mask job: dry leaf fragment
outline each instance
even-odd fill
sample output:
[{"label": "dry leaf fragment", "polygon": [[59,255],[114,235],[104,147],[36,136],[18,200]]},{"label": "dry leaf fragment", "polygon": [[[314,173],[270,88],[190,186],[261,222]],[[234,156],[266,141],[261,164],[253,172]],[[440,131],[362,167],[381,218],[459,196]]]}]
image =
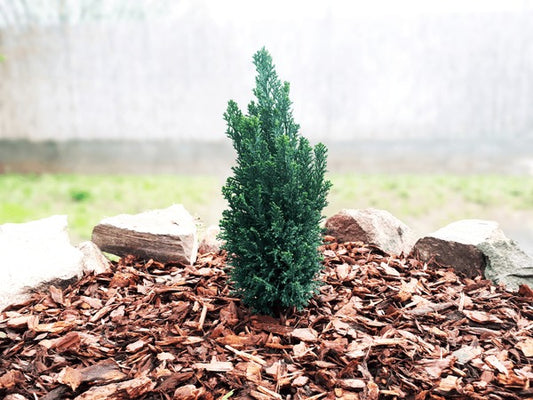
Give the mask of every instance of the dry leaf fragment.
[{"label": "dry leaf fragment", "polygon": [[438,337],[445,338],[449,337],[448,336],[447,332],[444,331],[434,326],[430,326],[432,327],[424,327],[428,332]]},{"label": "dry leaf fragment", "polygon": [[413,294],[417,292],[418,290],[419,281],[415,278],[411,278],[410,282],[406,282],[402,280],[399,292],[394,296],[396,300],[403,302],[410,300]]},{"label": "dry leaf fragment", "polygon": [[138,279],[138,276],[130,272],[116,272],[113,276],[113,277],[110,283],[109,282],[109,287],[113,288],[117,288],[133,286],[135,285]]},{"label": "dry leaf fragment", "polygon": [[141,349],[146,345],[146,342],[144,340],[140,339],[126,346],[126,351],[132,353],[136,352]]},{"label": "dry leaf fragment", "polygon": [[436,303],[428,302],[426,303],[417,305],[415,309],[406,311],[407,313],[415,316],[422,316],[433,313],[437,313],[445,310],[456,305],[452,302]]},{"label": "dry leaf fragment", "polygon": [[109,315],[112,320],[114,320],[123,317],[125,314],[125,306],[123,305],[121,305],[115,309],[112,311],[111,311]]},{"label": "dry leaf fragment", "polygon": [[321,369],[328,369],[335,368],[337,365],[334,363],[326,361],[321,360],[317,360],[313,362],[314,365]]},{"label": "dry leaf fragment", "polygon": [[263,386],[258,385],[257,388],[258,391],[271,397],[272,398],[282,400],[283,398],[281,395]]},{"label": "dry leaf fragment", "polygon": [[192,367],[196,369],[204,369],[208,371],[217,372],[227,372],[233,370],[233,364],[230,362],[216,361],[212,361],[209,363],[196,363],[192,364]]},{"label": "dry leaf fragment", "polygon": [[367,385],[365,381],[361,379],[340,379],[338,382],[341,387],[345,389],[363,389],[368,386]]},{"label": "dry leaf fragment", "polygon": [[94,323],[100,320],[101,319],[111,311],[114,307],[108,304],[107,304],[96,312],[89,320],[89,322]]},{"label": "dry leaf fragment", "polygon": [[494,379],[495,375],[493,371],[486,370],[484,371],[483,371],[478,381],[473,383],[474,387],[479,390],[485,390],[490,382]]},{"label": "dry leaf fragment", "polygon": [[77,370],[68,366],[63,368],[58,375],[57,380],[58,382],[69,386],[74,392],[78,388],[82,381],[81,373]]},{"label": "dry leaf fragment", "polygon": [[488,323],[488,322],[500,324],[504,322],[503,321],[494,315],[481,311],[463,310],[463,314],[468,318],[475,322],[480,323]]},{"label": "dry leaf fragment", "polygon": [[220,310],[220,320],[228,326],[232,326],[236,325],[239,321],[237,310],[237,308],[234,302],[230,301],[227,306],[226,306]]},{"label": "dry leaf fragment", "polygon": [[162,352],[157,355],[157,359],[160,361],[173,361],[175,360],[175,356],[173,354],[166,352]]},{"label": "dry leaf fragment", "polygon": [[377,384],[372,380],[367,383],[366,387],[367,393],[367,399],[370,400],[378,400],[379,398],[379,388]]},{"label": "dry leaf fragment", "polygon": [[352,269],[352,267],[348,264],[344,263],[337,266],[335,271],[336,271],[337,278],[342,281],[344,281],[349,275]]},{"label": "dry leaf fragment", "polygon": [[79,347],[81,340],[79,333],[75,331],[72,331],[59,338],[53,341],[51,348],[55,348],[58,352],[62,352],[71,349]]},{"label": "dry leaf fragment", "polygon": [[76,321],[56,321],[58,322],[43,324],[37,324],[34,328],[35,331],[38,332],[61,333],[62,332],[70,329],[76,325]]},{"label": "dry leaf fragment", "polygon": [[309,381],[309,379],[308,377],[304,375],[299,375],[301,376],[296,377],[291,383],[292,386],[297,387],[305,386]]},{"label": "dry leaf fragment", "polygon": [[23,382],[24,382],[24,377],[22,373],[20,371],[16,370],[11,370],[7,372],[0,376],[0,389],[4,388],[7,389],[11,389],[17,385]]},{"label": "dry leaf fragment", "polygon": [[509,371],[508,370],[502,362],[494,355],[490,355],[484,358],[484,360],[487,365],[505,375],[508,375]]},{"label": "dry leaf fragment", "polygon": [[318,332],[315,330],[311,328],[297,328],[292,331],[291,336],[298,339],[302,341],[311,342],[316,342],[318,339]]},{"label": "dry leaf fragment", "polygon": [[452,366],[454,361],[455,361],[455,357],[451,355],[443,359],[428,359],[420,360],[418,364],[424,365],[424,370],[432,379],[436,379],[440,378],[444,370],[448,369]]},{"label": "dry leaf fragment", "polygon": [[309,349],[305,342],[301,342],[296,345],[293,346],[293,353],[295,358],[299,358],[303,357],[308,354],[309,350]]},{"label": "dry leaf fragment", "polygon": [[228,345],[225,345],[225,348],[231,351],[240,357],[246,360],[253,361],[261,365],[265,366],[267,365],[266,361],[261,358],[257,356],[253,355],[247,353],[236,349]]},{"label": "dry leaf fragment", "polygon": [[509,374],[498,374],[496,378],[497,378],[498,382],[507,387],[521,388],[526,387],[524,386],[528,384],[528,379],[522,376],[520,376],[516,374],[512,371],[510,371]]},{"label": "dry leaf fragment", "polygon": [[246,368],[246,378],[247,380],[255,383],[255,384],[259,384],[262,380],[261,375],[262,366],[260,364],[253,362],[248,362]]},{"label": "dry leaf fragment", "polygon": [[394,268],[383,262],[382,263],[381,261],[380,266],[384,271],[386,275],[398,277],[401,275],[399,271]]},{"label": "dry leaf fragment", "polygon": [[202,387],[198,388],[192,384],[188,384],[178,388],[174,391],[173,399],[178,400],[196,400],[205,394],[205,390]]},{"label": "dry leaf fragment", "polygon": [[79,370],[81,377],[82,382],[107,382],[120,380],[126,378],[126,374],[120,371],[119,367],[115,361],[111,359],[107,359],[98,362],[98,363],[88,366]]},{"label": "dry leaf fragment", "polygon": [[337,256],[335,252],[331,250],[324,250],[323,252],[323,256],[326,258],[336,258]]},{"label": "dry leaf fragment", "polygon": [[438,386],[438,390],[442,391],[447,392],[458,389],[460,382],[460,378],[457,377],[452,375],[448,375],[448,376],[440,381]]},{"label": "dry leaf fragment", "polygon": [[7,327],[13,329],[22,329],[27,327],[28,326],[28,322],[36,317],[32,315],[26,315],[22,316],[18,316],[10,318],[7,321]]},{"label": "dry leaf fragment", "polygon": [[100,299],[86,296],[80,296],[80,300],[83,302],[82,305],[85,308],[90,308],[99,309],[103,307],[102,301]]},{"label": "dry leaf fragment", "polygon": [[477,346],[464,345],[459,349],[452,353],[454,357],[456,357],[458,364],[465,364],[482,354],[483,351],[481,347]]},{"label": "dry leaf fragment", "polygon": [[58,304],[62,305],[64,304],[63,291],[59,288],[56,287],[52,285],[49,288],[50,295],[53,301]]},{"label": "dry leaf fragment", "polygon": [[145,376],[117,383],[112,383],[102,386],[95,386],[89,389],[75,398],[74,400],[121,400],[127,398],[133,399],[138,398],[155,388],[155,382]]},{"label": "dry leaf fragment", "polygon": [[525,357],[533,357],[533,338],[528,338],[528,339],[521,341],[516,344],[516,347],[521,350]]},{"label": "dry leaf fragment", "polygon": [[22,395],[18,394],[11,394],[4,397],[4,400],[27,400],[27,398]]},{"label": "dry leaf fragment", "polygon": [[199,343],[203,341],[204,340],[202,337],[194,336],[188,336],[183,342],[183,344],[188,345]]}]

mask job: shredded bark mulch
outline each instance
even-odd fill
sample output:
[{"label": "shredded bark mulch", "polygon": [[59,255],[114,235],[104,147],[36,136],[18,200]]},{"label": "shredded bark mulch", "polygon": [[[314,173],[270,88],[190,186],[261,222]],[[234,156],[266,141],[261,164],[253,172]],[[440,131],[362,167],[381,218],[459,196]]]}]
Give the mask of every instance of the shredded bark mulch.
[{"label": "shredded bark mulch", "polygon": [[53,286],[43,292],[36,292],[28,303],[11,306],[0,314],[0,396],[8,400],[37,399],[408,399],[533,399],[533,390],[530,386],[533,375],[533,292],[526,285],[517,293],[511,294],[485,280],[461,278],[451,269],[434,269],[414,258],[389,256],[361,243],[338,243],[329,237],[321,249],[324,255],[323,286],[307,308],[277,318],[251,315],[231,293],[226,274],[225,254],[203,254],[193,266],[140,261],[128,256],[114,264],[112,272],[98,275],[90,273],[64,290]]}]

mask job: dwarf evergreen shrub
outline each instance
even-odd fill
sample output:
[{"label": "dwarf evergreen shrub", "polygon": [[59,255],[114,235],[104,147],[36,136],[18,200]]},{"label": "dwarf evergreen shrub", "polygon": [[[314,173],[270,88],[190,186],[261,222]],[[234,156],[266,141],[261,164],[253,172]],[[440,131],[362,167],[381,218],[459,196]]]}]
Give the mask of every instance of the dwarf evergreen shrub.
[{"label": "dwarf evergreen shrub", "polygon": [[236,291],[246,305],[257,313],[276,314],[290,306],[299,309],[306,306],[318,287],[317,276],[321,269],[321,258],[317,248],[321,243],[321,212],[327,203],[326,197],[331,184],[325,180],[327,148],[322,144],[318,144],[313,148],[307,139],[298,134],[299,126],[294,122],[289,97],[289,84],[278,79],[270,54],[263,48],[253,56],[257,72],[256,86],[253,92],[257,100],[248,104],[248,113],[244,116],[234,101],[229,101],[224,118],[227,124],[227,136],[232,139],[237,154],[236,165],[222,190],[228,204],[221,221],[221,238],[227,241],[225,245],[232,268],[230,275]]}]

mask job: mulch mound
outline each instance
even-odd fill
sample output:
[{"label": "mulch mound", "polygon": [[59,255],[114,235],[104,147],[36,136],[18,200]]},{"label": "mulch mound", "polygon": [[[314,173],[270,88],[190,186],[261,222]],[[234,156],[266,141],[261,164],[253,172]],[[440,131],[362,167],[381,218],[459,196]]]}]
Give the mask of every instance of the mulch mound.
[{"label": "mulch mound", "polygon": [[276,318],[252,315],[232,296],[225,271],[224,254],[203,254],[194,266],[139,261],[129,256],[114,264],[112,272],[98,275],[88,274],[65,289],[54,287],[35,293],[28,303],[11,306],[0,314],[0,396],[11,400],[34,399],[401,399],[532,399],[533,321],[532,291],[524,285],[518,294],[511,294],[485,280],[462,278],[450,269],[433,269],[414,258],[391,257],[360,243],[337,243],[330,237],[322,247],[325,267],[322,278],[325,283],[306,309]]}]

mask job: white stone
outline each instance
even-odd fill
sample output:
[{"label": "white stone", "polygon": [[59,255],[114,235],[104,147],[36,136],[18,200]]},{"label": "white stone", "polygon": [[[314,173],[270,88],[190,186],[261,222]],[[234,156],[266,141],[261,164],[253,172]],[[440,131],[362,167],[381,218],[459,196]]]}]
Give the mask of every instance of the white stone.
[{"label": "white stone", "polygon": [[71,245],[67,232],[67,215],[57,215],[31,222],[17,224],[11,223],[0,225],[0,310],[11,304],[27,300],[29,296],[27,289],[38,286],[57,279],[65,280],[82,276],[82,253]]}]

